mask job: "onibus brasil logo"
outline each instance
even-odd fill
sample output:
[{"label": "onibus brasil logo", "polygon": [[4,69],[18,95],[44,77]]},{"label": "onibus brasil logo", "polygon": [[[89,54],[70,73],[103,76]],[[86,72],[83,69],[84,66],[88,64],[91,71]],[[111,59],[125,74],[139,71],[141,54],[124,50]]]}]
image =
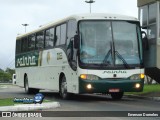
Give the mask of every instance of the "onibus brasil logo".
[{"label": "onibus brasil logo", "polygon": [[21,99],[17,98],[14,98],[14,102],[17,103],[29,104],[36,103],[34,104],[39,103],[41,104],[43,102],[44,96],[43,94],[39,93],[35,95],[33,99],[31,98],[32,99],[28,98],[19,98]]}]

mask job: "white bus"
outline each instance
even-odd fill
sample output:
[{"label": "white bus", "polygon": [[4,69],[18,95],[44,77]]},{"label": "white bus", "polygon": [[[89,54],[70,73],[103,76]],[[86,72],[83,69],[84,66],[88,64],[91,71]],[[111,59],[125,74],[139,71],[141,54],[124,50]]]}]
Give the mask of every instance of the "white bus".
[{"label": "white bus", "polygon": [[43,89],[51,90],[59,92],[62,98],[65,99],[69,98],[70,94],[96,93],[111,94],[113,99],[121,99],[124,92],[139,92],[143,90],[144,80],[143,55],[142,41],[142,37],[141,32],[139,21],[135,18],[126,16],[110,14],[82,14],[80,15],[74,15],[61,20],[56,22],[51,23],[41,27],[36,30],[17,37],[16,44],[16,57],[15,61],[17,80],[17,85],[25,88],[26,93],[36,93]]}]

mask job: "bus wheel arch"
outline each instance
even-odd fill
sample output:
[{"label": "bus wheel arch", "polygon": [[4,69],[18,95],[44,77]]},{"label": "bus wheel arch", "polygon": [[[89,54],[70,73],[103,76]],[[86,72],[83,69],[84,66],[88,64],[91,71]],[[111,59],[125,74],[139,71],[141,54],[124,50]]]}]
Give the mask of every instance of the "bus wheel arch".
[{"label": "bus wheel arch", "polygon": [[24,89],[25,87],[25,82],[27,75],[25,72],[24,77]]},{"label": "bus wheel arch", "polygon": [[64,73],[60,73],[59,82],[59,91],[60,95],[62,98],[63,99],[68,99],[69,97],[69,93],[67,91],[67,82],[66,77]]},{"label": "bus wheel arch", "polygon": [[31,88],[29,87],[29,83],[27,74],[25,72],[24,79],[24,84],[25,92],[28,94],[35,94],[39,92],[39,89]]}]

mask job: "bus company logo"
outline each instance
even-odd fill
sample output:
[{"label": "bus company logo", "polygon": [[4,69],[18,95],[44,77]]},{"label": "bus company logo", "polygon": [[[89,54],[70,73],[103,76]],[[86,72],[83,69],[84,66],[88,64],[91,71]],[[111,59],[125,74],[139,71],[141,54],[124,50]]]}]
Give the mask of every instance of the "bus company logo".
[{"label": "bus company logo", "polygon": [[109,74],[113,74],[124,73],[128,73],[126,71],[122,70],[112,70],[108,71],[104,71],[103,74],[107,73]]},{"label": "bus company logo", "polygon": [[57,54],[57,60],[59,60],[63,58],[62,56],[62,52],[58,53]]},{"label": "bus company logo", "polygon": [[16,66],[19,67],[28,66],[32,66],[36,65],[36,57],[34,56],[24,56],[22,57],[17,59],[17,63]]}]

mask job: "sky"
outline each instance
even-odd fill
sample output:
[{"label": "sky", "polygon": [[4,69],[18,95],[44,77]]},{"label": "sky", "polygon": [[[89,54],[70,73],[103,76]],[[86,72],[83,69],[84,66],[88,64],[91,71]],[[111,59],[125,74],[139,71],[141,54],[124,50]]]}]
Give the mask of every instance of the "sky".
[{"label": "sky", "polygon": [[[41,25],[47,24],[48,23],[74,14],[89,13],[89,4],[85,4],[85,0],[0,0],[0,53],[0,68],[5,70],[7,67],[14,68],[15,52],[15,45],[16,37],[18,34],[22,34],[25,32],[25,28],[21,25],[26,23],[30,25],[28,26],[27,27],[27,32],[31,31],[38,28]],[[110,13],[126,15],[132,16],[138,18],[138,15],[137,0],[95,0],[95,2],[92,6],[92,13]]]}]

